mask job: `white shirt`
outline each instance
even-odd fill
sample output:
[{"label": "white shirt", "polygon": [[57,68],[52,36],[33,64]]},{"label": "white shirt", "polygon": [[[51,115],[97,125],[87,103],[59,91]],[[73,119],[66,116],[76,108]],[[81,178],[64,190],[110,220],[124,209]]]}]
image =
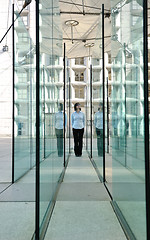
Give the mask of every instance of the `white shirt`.
[{"label": "white shirt", "polygon": [[99,112],[95,113],[94,122],[95,127],[99,129],[103,129],[103,112],[97,111]]},{"label": "white shirt", "polygon": [[71,116],[71,120],[72,128],[77,129],[81,129],[85,127],[85,118],[84,113],[80,111],[78,114],[75,110],[75,112],[73,112]]},{"label": "white shirt", "polygon": [[[61,111],[62,112],[57,112],[55,115],[55,128],[58,129],[63,129],[64,127],[64,120],[63,122],[64,117],[64,113]],[[67,116],[65,112],[65,126],[66,128],[67,120]]]}]

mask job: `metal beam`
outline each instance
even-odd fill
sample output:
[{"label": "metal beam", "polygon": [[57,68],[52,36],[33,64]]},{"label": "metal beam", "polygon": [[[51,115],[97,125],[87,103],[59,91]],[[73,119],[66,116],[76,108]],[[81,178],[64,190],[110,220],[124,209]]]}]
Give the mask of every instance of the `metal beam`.
[{"label": "metal beam", "polygon": [[14,33],[14,4],[12,4],[12,60],[13,64],[12,69],[12,79],[13,83],[12,86],[13,84],[12,89],[12,183],[14,183],[14,107],[15,91],[14,86],[15,88],[15,56],[14,41],[15,34]]},{"label": "metal beam", "polygon": [[103,182],[105,182],[106,181],[105,176],[105,60],[104,47],[105,49],[104,40],[104,4],[102,4],[102,70],[103,76],[102,74],[103,80]]},{"label": "metal beam", "polygon": [[39,120],[40,116],[40,65],[39,63],[40,59],[40,55],[39,36],[39,0],[36,0],[36,209],[35,216],[36,220],[35,227],[35,239],[38,240],[39,240],[40,233],[39,229],[40,219],[40,180],[40,118]]},{"label": "metal beam", "polygon": [[92,154],[93,156],[92,151],[92,65],[90,65],[90,108],[91,122],[91,140],[90,138],[91,142],[91,150],[90,148],[91,154],[91,160],[92,158]]},{"label": "metal beam", "polygon": [[149,149],[149,111],[148,92],[148,38],[148,31],[147,26],[148,22],[147,18],[148,16],[147,9],[148,5],[147,0],[144,0],[143,3],[143,44],[144,42],[143,50],[144,56],[143,54],[144,66],[144,121],[144,129],[145,135],[144,133],[145,141],[145,181],[146,199],[146,212],[147,230],[147,238],[145,239],[150,239],[150,209],[149,205],[150,201],[150,168]]},{"label": "metal beam", "polygon": [[[82,4],[79,4],[71,2],[63,1],[61,0],[58,2],[67,4],[71,5],[84,7],[83,6]],[[85,8],[96,9],[97,10],[101,10],[101,8],[88,5],[84,5]],[[106,11],[111,12],[111,10],[107,9],[103,9]],[[83,14],[83,13],[82,12],[82,14]]]},{"label": "metal beam", "polygon": [[64,168],[66,164],[65,163],[66,162],[65,159],[65,139],[66,141],[65,134],[65,99],[66,101],[65,97],[66,99],[65,93],[66,85],[65,87],[66,81],[66,45],[64,42],[64,60],[63,58],[64,62],[64,132],[63,130],[64,134],[63,133],[64,136]]},{"label": "metal beam", "polygon": [[[70,14],[75,15],[83,15],[83,12],[77,12],[73,11],[75,12],[64,11],[60,11],[60,14],[67,14],[72,15]],[[96,12],[98,13],[92,12],[84,12],[84,15],[92,15],[96,16],[94,15],[98,16],[102,13],[100,12]],[[104,13],[104,14],[106,17],[108,13]]]}]

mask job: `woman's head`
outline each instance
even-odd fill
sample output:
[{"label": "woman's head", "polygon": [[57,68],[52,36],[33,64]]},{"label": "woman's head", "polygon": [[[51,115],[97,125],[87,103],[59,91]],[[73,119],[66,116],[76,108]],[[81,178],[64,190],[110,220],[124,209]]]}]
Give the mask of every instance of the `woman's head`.
[{"label": "woman's head", "polygon": [[98,109],[98,111],[103,111],[103,105],[104,104],[100,103]]},{"label": "woman's head", "polygon": [[63,104],[61,103],[58,104],[58,109],[59,111],[63,111]]},{"label": "woman's head", "polygon": [[81,110],[79,101],[78,103],[75,103],[74,105],[74,109],[76,112],[79,108],[79,112]]}]

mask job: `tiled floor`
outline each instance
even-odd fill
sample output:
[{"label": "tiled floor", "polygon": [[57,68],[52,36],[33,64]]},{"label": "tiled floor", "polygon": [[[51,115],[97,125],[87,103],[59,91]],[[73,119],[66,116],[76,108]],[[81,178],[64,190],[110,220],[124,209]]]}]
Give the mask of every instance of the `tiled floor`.
[{"label": "tiled floor", "polygon": [[125,240],[126,238],[122,229],[111,206],[109,196],[105,189],[103,185],[99,180],[95,171],[85,151],[84,154],[81,158],[77,158],[71,155],[64,179],[59,191],[56,204],[53,213],[45,238],[47,240],[92,240],[90,239],[99,240]]}]

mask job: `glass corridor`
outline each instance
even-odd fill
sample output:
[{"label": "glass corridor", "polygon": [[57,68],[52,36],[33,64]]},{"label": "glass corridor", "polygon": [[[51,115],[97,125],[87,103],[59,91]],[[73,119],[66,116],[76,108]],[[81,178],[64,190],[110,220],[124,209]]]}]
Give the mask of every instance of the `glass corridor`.
[{"label": "glass corridor", "polygon": [[[126,235],[130,239],[145,240],[150,238],[148,224],[150,219],[148,203],[149,197],[149,172],[148,165],[149,159],[148,98],[148,61],[146,53],[146,47],[147,37],[145,27],[146,22],[145,18],[147,7],[144,1],[118,1],[112,0],[104,5],[98,4],[97,14],[98,18],[96,25],[92,25],[96,32],[94,41],[89,31],[83,37],[92,38],[85,43],[83,38],[81,42],[85,44],[86,54],[79,57],[80,48],[76,45],[76,31],[75,26],[79,25],[83,17],[86,22],[89,16],[80,15],[77,22],[73,19],[77,19],[77,11],[71,21],[63,23],[60,14],[65,8],[70,10],[66,1],[62,8],[63,1],[53,0],[36,0],[36,43],[31,37],[19,13],[18,7],[13,4],[13,32],[12,36],[13,42],[13,98],[12,163],[11,161],[12,179],[11,184],[1,176],[0,206],[10,210],[9,221],[17,217],[22,226],[18,225],[15,231],[22,232],[25,227],[27,239],[44,239],[47,227],[52,215],[58,192],[74,153],[74,145],[71,122],[71,115],[74,110],[74,103],[80,102],[81,108],[85,115],[86,121],[83,142],[84,156],[96,170],[98,180],[104,187],[111,199],[111,205]],[[107,27],[110,21],[110,34],[108,43],[105,32]],[[97,128],[97,116],[101,116],[101,127]],[[2,137],[1,142],[1,148],[8,150]],[[64,35],[71,32],[71,38],[65,40]],[[76,10],[82,10],[83,4],[78,3]],[[81,172],[85,173],[87,167],[83,167]],[[12,236],[14,231],[8,223]],[[82,30],[89,23],[83,23]],[[72,55],[68,49],[71,43]],[[89,8],[92,16],[95,12]]]}]

